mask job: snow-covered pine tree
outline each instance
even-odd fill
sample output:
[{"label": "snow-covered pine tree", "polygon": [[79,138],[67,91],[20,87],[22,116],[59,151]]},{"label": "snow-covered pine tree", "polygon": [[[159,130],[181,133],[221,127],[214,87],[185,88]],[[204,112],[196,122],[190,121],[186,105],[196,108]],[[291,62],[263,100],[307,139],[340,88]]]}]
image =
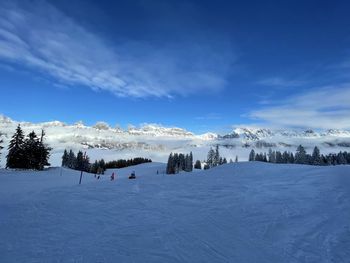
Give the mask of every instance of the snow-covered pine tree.
[{"label": "snow-covered pine tree", "polygon": [[10,141],[8,149],[8,155],[5,157],[7,158],[6,163],[6,168],[26,168],[25,154],[24,147],[24,135],[20,125],[18,125],[15,133]]}]

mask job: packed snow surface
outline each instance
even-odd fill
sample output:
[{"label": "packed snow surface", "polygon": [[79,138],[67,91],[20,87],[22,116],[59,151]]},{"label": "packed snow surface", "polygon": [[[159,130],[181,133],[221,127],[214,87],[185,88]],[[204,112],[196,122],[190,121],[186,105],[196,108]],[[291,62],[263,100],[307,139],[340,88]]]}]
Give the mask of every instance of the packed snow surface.
[{"label": "packed snow surface", "polygon": [[[108,179],[112,171],[108,171],[99,181],[89,174],[84,174],[82,184],[78,185],[80,172],[55,167],[43,172],[0,170],[0,262],[269,262],[350,262],[350,166],[320,167],[297,165],[271,164],[251,162],[228,164],[206,171],[179,174],[171,176],[162,174],[166,165],[158,163],[150,163],[113,171],[117,173],[115,182]],[[136,172],[137,180],[128,180],[127,177],[132,171]]]}]

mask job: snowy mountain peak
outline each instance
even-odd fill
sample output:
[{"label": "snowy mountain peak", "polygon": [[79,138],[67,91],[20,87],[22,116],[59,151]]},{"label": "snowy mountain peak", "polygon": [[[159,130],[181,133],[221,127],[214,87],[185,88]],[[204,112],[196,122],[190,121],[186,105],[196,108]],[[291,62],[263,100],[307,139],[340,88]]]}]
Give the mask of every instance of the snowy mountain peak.
[{"label": "snowy mountain peak", "polygon": [[138,135],[143,135],[160,136],[181,137],[192,137],[195,135],[194,134],[184,129],[176,127],[165,127],[158,124],[144,124],[139,128],[133,127],[129,127],[128,132],[129,134]]},{"label": "snowy mountain peak", "polygon": [[0,115],[0,123],[2,123],[7,124],[5,123],[10,124],[15,122],[10,118],[1,114]]},{"label": "snowy mountain peak", "polygon": [[239,137],[249,140],[258,140],[262,138],[265,138],[270,137],[274,135],[272,131],[269,129],[264,128],[246,127],[237,127],[239,128],[235,128],[233,132],[238,135],[239,135]]},{"label": "snowy mountain peak", "polygon": [[348,131],[341,130],[337,129],[330,129],[328,130],[324,133],[322,134],[325,136],[333,136],[344,137],[348,137],[350,136],[350,132]]}]

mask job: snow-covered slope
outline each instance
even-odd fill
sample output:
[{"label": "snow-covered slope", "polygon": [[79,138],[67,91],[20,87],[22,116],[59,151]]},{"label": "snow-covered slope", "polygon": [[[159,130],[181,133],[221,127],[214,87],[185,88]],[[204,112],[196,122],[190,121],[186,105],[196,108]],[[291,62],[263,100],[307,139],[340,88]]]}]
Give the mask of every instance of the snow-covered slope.
[{"label": "snow-covered slope", "polygon": [[[139,156],[150,158],[157,161],[166,161],[170,152],[193,152],[196,159],[205,159],[209,148],[218,144],[222,146],[222,155],[229,159],[238,156],[240,160],[246,160],[250,150],[255,147],[258,151],[268,151],[268,147],[284,151],[295,151],[298,145],[303,144],[309,152],[316,144],[324,153],[350,150],[350,132],[341,130],[315,131],[273,130],[264,128],[246,127],[235,128],[231,133],[222,135],[209,132],[201,135],[197,135],[184,129],[173,127],[165,127],[155,124],[145,124],[139,127],[130,126],[128,129],[124,130],[119,127],[112,128],[102,121],[91,127],[86,126],[81,122],[71,125],[56,121],[52,122],[38,123],[20,122],[26,134],[33,130],[40,132],[41,127],[45,129],[47,136],[47,142],[54,150],[50,162],[55,165],[59,165],[64,148],[71,148],[75,150],[86,150],[92,159],[101,158],[109,159],[128,158]],[[19,122],[4,116],[0,116],[0,135],[6,146]],[[5,149],[3,155],[7,154]]]},{"label": "snow-covered slope", "polygon": [[[109,181],[110,170],[101,180],[96,180],[93,176],[84,174],[82,185],[78,185],[79,172],[67,170],[53,169],[41,172],[17,172],[0,170],[0,262],[212,262],[242,262],[339,263],[350,262],[350,166],[318,167],[295,165],[282,165],[250,162],[225,165],[205,171],[190,174],[186,173],[173,176],[163,175],[165,164],[151,163],[117,170],[117,180]],[[132,170],[136,171],[137,180],[128,180],[127,176]]]}]

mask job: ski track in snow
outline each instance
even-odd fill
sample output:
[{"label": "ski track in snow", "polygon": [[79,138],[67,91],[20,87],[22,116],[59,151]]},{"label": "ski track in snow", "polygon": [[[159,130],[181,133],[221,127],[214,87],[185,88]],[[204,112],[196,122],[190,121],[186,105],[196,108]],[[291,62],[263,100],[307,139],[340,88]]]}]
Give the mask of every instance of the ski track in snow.
[{"label": "ski track in snow", "polygon": [[[84,173],[82,185],[78,185],[80,172],[64,169],[54,168],[41,172],[0,170],[0,262],[270,262],[350,262],[350,166],[321,167],[270,164],[250,162],[224,165],[210,170],[191,174],[184,173],[172,176],[155,173],[164,170],[164,164],[152,163],[116,170],[117,180],[109,181],[112,170],[108,171],[99,181],[92,176]],[[137,180],[126,179],[132,170],[136,171]]]}]

